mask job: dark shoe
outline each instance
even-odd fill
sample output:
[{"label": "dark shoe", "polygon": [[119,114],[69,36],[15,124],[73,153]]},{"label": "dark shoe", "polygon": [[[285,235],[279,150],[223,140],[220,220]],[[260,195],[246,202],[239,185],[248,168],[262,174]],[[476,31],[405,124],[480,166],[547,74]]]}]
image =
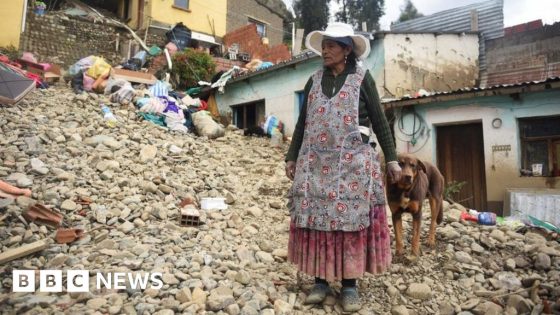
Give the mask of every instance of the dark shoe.
[{"label": "dark shoe", "polygon": [[326,297],[330,292],[330,287],[326,284],[320,283],[316,283],[318,284],[315,284],[310,293],[307,297],[304,302],[304,304],[318,304],[324,301]]},{"label": "dark shoe", "polygon": [[355,312],[360,310],[362,306],[361,303],[359,294],[356,287],[343,287],[341,290],[341,303],[342,307],[345,312]]}]

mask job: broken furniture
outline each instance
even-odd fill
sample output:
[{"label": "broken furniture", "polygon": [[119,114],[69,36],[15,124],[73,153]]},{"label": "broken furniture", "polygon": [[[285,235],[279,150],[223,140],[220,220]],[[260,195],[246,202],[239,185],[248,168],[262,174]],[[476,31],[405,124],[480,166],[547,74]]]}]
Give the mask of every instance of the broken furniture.
[{"label": "broken furniture", "polygon": [[48,83],[53,83],[57,81],[61,78],[61,70],[59,66],[52,64],[48,65],[37,63],[32,62],[28,60],[18,59],[15,61],[22,65],[23,69],[29,72],[33,73],[37,75],[44,81]]},{"label": "broken furniture", "polygon": [[55,237],[57,243],[61,244],[65,244],[73,242],[79,239],[85,235],[83,234],[85,234],[83,229],[74,228],[64,229],[61,228],[57,230]]},{"label": "broken furniture", "polygon": [[28,255],[42,250],[48,247],[48,244],[46,240],[41,240],[31,243],[15,248],[9,249],[2,253],[0,253],[0,265],[15,259],[23,257]]},{"label": "broken furniture", "polygon": [[152,73],[147,73],[135,71],[126,70],[126,69],[113,68],[111,76],[115,79],[122,79],[134,83],[141,83],[149,85],[154,85],[157,81],[156,77],[151,74]]},{"label": "broken furniture", "polygon": [[14,104],[18,102],[26,95],[35,88],[35,81],[17,73],[5,64],[0,61],[0,104],[5,104],[10,105]]},{"label": "broken furniture", "polygon": [[25,219],[32,222],[44,224],[53,227],[58,227],[61,223],[64,216],[60,213],[55,211],[48,208],[43,205],[39,204],[35,204],[29,206],[28,210],[23,213]]}]

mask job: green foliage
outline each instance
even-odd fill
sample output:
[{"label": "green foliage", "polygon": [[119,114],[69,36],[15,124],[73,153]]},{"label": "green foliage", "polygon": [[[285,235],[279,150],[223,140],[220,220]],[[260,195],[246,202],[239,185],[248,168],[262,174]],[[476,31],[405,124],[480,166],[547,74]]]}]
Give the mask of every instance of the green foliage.
[{"label": "green foliage", "polygon": [[304,28],[304,36],[305,36],[312,31],[317,30],[324,30],[328,24],[329,16],[329,5],[330,0],[295,0],[293,6],[296,17],[296,25],[300,28]]},{"label": "green foliage", "polygon": [[448,183],[444,189],[443,195],[445,200],[449,200],[453,201],[454,199],[453,198],[456,194],[460,192],[462,188],[466,183],[465,181],[460,182],[454,181],[452,181]]},{"label": "green foliage", "polygon": [[191,48],[186,49],[173,55],[173,67],[171,73],[171,80],[174,85],[179,88],[184,88],[197,86],[197,81],[210,81],[215,70],[216,66],[211,56],[204,52],[197,51]]},{"label": "green foliage", "polygon": [[341,10],[335,14],[335,20],[353,25],[355,30],[362,30],[362,22],[366,23],[368,32],[375,30],[379,30],[379,20],[384,14],[384,0],[337,0],[337,3],[342,4]]},{"label": "green foliage", "polygon": [[46,9],[47,5],[46,6],[45,2],[39,1],[35,1],[34,7],[40,9]]},{"label": "green foliage", "polygon": [[19,53],[17,48],[15,46],[11,45],[4,47],[0,47],[0,53],[5,55],[11,60],[15,60],[19,57]]},{"label": "green foliage", "polygon": [[422,17],[423,15],[422,13],[418,12],[417,8],[414,5],[411,0],[406,0],[404,6],[400,8],[401,13],[399,17],[398,22],[402,22],[413,19],[418,17]]}]

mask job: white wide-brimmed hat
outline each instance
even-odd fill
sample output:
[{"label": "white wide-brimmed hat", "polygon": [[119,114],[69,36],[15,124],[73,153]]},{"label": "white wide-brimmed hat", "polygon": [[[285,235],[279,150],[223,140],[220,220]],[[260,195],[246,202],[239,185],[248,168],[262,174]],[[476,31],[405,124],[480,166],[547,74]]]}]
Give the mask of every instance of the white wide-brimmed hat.
[{"label": "white wide-brimmed hat", "polygon": [[325,36],[334,38],[341,37],[351,37],[354,45],[353,50],[360,61],[364,59],[370,54],[370,44],[368,39],[361,35],[355,35],[352,26],[345,23],[338,22],[328,23],[326,30],[322,31],[313,31],[308,34],[306,38],[306,47],[319,55],[322,55],[322,41]]}]

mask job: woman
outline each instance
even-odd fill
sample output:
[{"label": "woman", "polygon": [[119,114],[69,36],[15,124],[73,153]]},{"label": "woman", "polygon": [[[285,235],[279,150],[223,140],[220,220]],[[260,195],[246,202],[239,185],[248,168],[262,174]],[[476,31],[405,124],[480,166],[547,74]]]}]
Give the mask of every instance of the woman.
[{"label": "woman", "polygon": [[373,78],[357,64],[358,59],[363,60],[370,52],[369,40],[360,35],[355,35],[351,26],[343,23],[330,23],[325,31],[313,31],[306,37],[306,46],[322,56],[324,67],[316,72],[306,84],[304,104],[297,123],[286,159],[286,175],[294,182],[289,194],[291,219],[288,252],[289,260],[297,265],[299,270],[315,277],[315,285],[305,300],[306,304],[321,303],[330,291],[329,282],[342,280],[341,304],[345,312],[357,311],[362,307],[356,285],[356,279],[362,277],[365,271],[376,274],[385,271],[391,263],[390,239],[385,209],[383,178],[374,143],[369,143],[370,124],[386,157],[388,177],[397,182],[401,173],[388,123],[381,109]]}]

